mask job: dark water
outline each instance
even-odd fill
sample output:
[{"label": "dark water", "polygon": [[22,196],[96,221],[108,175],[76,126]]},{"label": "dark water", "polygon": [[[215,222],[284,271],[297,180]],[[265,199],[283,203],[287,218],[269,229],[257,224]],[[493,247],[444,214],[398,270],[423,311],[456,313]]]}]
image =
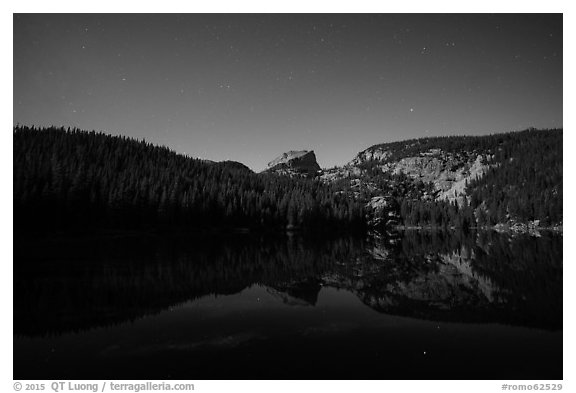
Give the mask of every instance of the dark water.
[{"label": "dark water", "polygon": [[247,235],[202,237],[133,237],[16,241],[14,265],[14,379],[486,379],[562,379],[562,236],[554,235],[512,237],[489,232],[464,234],[412,231],[393,238],[368,236],[315,239],[298,237],[266,238]]}]

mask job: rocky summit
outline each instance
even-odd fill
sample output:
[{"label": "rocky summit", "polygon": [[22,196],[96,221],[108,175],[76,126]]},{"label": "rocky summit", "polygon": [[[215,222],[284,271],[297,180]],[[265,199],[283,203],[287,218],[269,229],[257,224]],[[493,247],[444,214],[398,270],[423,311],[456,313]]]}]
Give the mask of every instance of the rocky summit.
[{"label": "rocky summit", "polygon": [[265,172],[270,172],[278,174],[305,176],[316,175],[321,169],[316,160],[316,157],[314,151],[301,150],[303,151],[290,151],[285,153],[268,163]]}]

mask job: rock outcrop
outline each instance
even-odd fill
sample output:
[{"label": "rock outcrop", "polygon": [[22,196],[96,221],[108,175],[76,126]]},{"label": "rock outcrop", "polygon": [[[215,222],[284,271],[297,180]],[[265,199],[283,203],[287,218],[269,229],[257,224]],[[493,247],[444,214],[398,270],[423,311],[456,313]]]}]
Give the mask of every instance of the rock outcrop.
[{"label": "rock outcrop", "polygon": [[363,151],[358,154],[349,164],[351,166],[357,166],[367,161],[383,161],[389,158],[392,153],[388,150],[378,148],[374,149],[370,148]]},{"label": "rock outcrop", "polygon": [[391,198],[383,196],[377,196],[372,198],[365,206],[368,216],[368,220],[367,221],[369,225],[374,227],[381,226],[393,227],[397,225],[400,218],[398,214],[398,207]]},{"label": "rock outcrop", "polygon": [[[359,171],[368,164],[384,173],[388,172],[396,175],[403,174],[414,180],[432,184],[434,188],[434,194],[433,199],[461,203],[466,196],[465,189],[467,182],[483,176],[491,166],[491,156],[473,152],[449,153],[436,148],[421,152],[416,155],[393,160],[391,152],[380,147],[368,149],[360,153],[346,166],[348,173],[352,172],[350,168],[355,168]],[[332,178],[339,177],[332,174]]]},{"label": "rock outcrop", "polygon": [[265,172],[272,172],[277,174],[313,176],[319,173],[321,169],[316,160],[316,157],[313,151],[302,150],[304,151],[291,151],[284,153],[269,163]]}]

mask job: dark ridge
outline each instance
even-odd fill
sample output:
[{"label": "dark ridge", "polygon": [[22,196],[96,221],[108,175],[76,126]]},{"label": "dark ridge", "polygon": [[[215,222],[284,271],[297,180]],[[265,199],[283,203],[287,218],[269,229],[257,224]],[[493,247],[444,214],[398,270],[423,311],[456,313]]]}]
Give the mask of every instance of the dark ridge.
[{"label": "dark ridge", "polygon": [[189,230],[201,228],[249,228],[255,230],[284,229],[288,227],[309,230],[316,228],[361,228],[363,224],[363,208],[361,203],[336,194],[334,187],[317,181],[256,174],[240,163],[227,161],[215,164],[177,154],[169,149],[133,139],[74,129],[15,127],[14,132],[14,194],[15,230],[19,232],[42,231],[74,231],[102,229],[145,230]]}]

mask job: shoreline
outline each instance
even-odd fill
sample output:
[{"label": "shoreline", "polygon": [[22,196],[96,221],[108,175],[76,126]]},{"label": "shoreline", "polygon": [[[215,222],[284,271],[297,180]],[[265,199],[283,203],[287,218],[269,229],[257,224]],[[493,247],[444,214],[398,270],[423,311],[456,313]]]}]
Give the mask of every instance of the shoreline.
[{"label": "shoreline", "polygon": [[[500,223],[492,226],[479,226],[469,227],[468,230],[495,231],[499,233],[524,234],[530,234],[538,237],[539,232],[552,232],[560,234],[563,234],[563,225],[559,225],[542,227],[526,224],[512,224],[514,225]],[[407,226],[403,225],[399,225],[392,228],[392,229],[400,231],[411,230],[420,230],[433,231],[438,230],[442,231],[447,230],[453,231],[462,230],[462,228],[442,226],[415,226],[411,225]]]}]

